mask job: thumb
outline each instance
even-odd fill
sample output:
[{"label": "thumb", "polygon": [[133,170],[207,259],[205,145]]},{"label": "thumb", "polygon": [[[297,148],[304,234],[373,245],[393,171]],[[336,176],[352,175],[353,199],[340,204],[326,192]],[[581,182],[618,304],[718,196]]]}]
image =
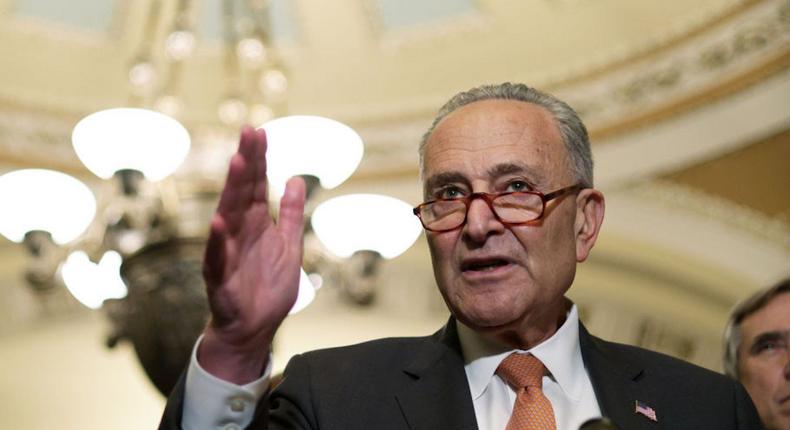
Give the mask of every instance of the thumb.
[{"label": "thumb", "polygon": [[300,177],[292,177],[286,184],[286,188],[280,203],[279,220],[278,224],[286,239],[290,242],[297,242],[301,244],[303,229],[306,186],[304,180]]}]

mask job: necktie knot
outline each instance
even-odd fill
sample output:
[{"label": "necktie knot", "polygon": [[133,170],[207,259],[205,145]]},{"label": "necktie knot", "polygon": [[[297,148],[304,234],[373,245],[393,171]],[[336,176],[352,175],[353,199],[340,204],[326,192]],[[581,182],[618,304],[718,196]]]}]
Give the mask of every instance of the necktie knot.
[{"label": "necktie knot", "polygon": [[556,430],[556,423],[552,405],[549,400],[542,392],[542,379],[545,372],[545,366],[540,360],[529,354],[512,353],[502,361],[497,369],[496,373],[516,391],[517,395],[510,418],[505,430]]},{"label": "necktie knot", "polygon": [[533,387],[542,388],[542,378],[545,372],[545,365],[538,359],[530,354],[526,354],[512,353],[501,362],[496,372],[504,381],[515,388],[519,389],[527,387]]}]

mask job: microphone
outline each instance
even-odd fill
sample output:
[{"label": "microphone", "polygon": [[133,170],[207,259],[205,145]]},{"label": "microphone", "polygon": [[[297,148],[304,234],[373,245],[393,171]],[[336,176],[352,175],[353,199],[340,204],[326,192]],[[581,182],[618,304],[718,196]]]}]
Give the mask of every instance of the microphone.
[{"label": "microphone", "polygon": [[579,428],[579,430],[619,430],[619,428],[609,419],[605,417],[595,418],[588,420],[582,424]]}]

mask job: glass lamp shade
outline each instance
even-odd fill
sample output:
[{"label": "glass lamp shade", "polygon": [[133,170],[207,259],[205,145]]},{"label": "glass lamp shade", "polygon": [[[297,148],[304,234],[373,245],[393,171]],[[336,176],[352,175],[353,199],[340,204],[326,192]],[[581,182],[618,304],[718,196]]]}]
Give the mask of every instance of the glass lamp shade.
[{"label": "glass lamp shade", "polygon": [[49,232],[54,242],[62,244],[72,241],[82,234],[94,218],[96,210],[96,200],[90,189],[80,181],[68,175],[55,171],[39,169],[24,169],[10,172],[0,176],[0,201],[4,201],[4,206],[0,213],[0,233],[12,241],[22,242],[26,233],[37,230]]},{"label": "glass lamp shade", "polygon": [[88,169],[100,178],[107,179],[119,170],[130,169],[142,172],[148,180],[155,181],[165,178],[177,169],[187,156],[190,146],[190,136],[186,129],[176,120],[164,114],[150,110],[133,108],[114,108],[93,113],[79,121],[72,131],[72,143],[75,151],[79,158]]},{"label": "glass lamp shade", "polygon": [[363,153],[363,143],[361,137],[351,128],[335,120],[316,116],[297,115],[278,118],[263,124],[262,128],[266,131],[268,144],[267,155],[267,172],[271,189],[278,195],[282,195],[287,179],[297,175],[311,175],[317,177],[324,188],[331,189],[341,184],[353,173],[361,161]]},{"label": "glass lamp shade", "polygon": [[60,269],[61,276],[69,292],[82,304],[92,309],[99,309],[105,300],[113,298],[121,299],[127,295],[128,290],[120,275],[120,269],[122,262],[121,255],[114,251],[109,251],[104,254],[98,264],[92,262],[83,251],[75,251],[70,254]]},{"label": "glass lamp shade", "polygon": [[337,256],[346,258],[358,251],[365,250],[375,251],[385,258],[394,258],[408,249],[415,241],[422,230],[420,222],[413,216],[411,206],[405,202],[389,196],[370,194],[351,194],[330,199],[319,205],[312,214],[311,221],[315,234],[328,250]]}]

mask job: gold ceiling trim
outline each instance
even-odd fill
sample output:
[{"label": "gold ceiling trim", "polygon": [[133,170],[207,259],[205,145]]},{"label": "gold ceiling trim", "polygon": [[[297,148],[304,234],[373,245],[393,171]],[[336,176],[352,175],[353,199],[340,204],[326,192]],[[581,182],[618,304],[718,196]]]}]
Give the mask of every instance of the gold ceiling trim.
[{"label": "gold ceiling trim", "polygon": [[790,0],[761,1],[759,6],[739,15],[737,20],[712,32],[705,33],[667,53],[655,56],[648,62],[640,62],[612,72],[601,78],[560,89],[555,93],[576,109],[596,139],[617,135],[670,117],[738,92],[785,69],[790,63]]},{"label": "gold ceiling trim", "polygon": [[[581,112],[594,138],[601,139],[624,133],[681,114],[705,104],[732,95],[776,74],[790,66],[790,47],[787,40],[790,29],[790,0],[749,0],[719,19],[716,24],[720,29],[712,34],[699,27],[694,34],[698,37],[698,46],[681,46],[676,43],[668,56],[651,51],[650,55],[661,61],[645,64],[644,59],[629,70],[614,69],[602,79],[595,80],[575,88],[565,88],[560,97],[566,99]],[[692,70],[696,62],[705,56],[707,48],[732,45],[744,33],[768,19],[776,29],[765,44],[743,54],[735,55],[724,63],[704,70]],[[15,120],[0,122],[0,148],[14,147],[14,134],[33,139],[26,142],[27,150],[10,155],[6,150],[0,151],[0,162],[31,164],[42,164],[36,157],[51,150],[53,139],[42,139],[34,133],[22,130]],[[71,127],[79,117],[65,110],[51,107],[27,106],[17,103],[0,100],[0,109],[45,123],[60,123],[59,139],[68,143]],[[403,115],[379,116],[378,121],[371,118],[352,122],[354,126],[373,129],[399,129],[403,124],[428,123],[435,110],[428,111],[412,111]],[[631,105],[612,96],[634,84],[639,84],[645,75],[654,75],[660,84],[662,79],[669,79],[669,84],[649,87],[648,102]],[[590,119],[584,113],[591,103],[609,103],[598,108],[611,118],[608,122],[595,118],[595,111]],[[380,148],[381,142],[371,141],[371,152],[395,152],[404,150],[404,145],[397,145],[393,148]],[[685,69],[668,76],[661,74],[680,60],[690,63]],[[693,87],[683,87],[685,75],[677,77],[678,73],[690,75],[696,80]],[[742,18],[738,26],[722,27],[737,17]],[[396,168],[401,173],[417,171],[416,166],[410,169]],[[692,33],[686,33],[688,41],[692,38]],[[76,166],[68,171],[81,170]],[[714,23],[704,27],[710,30]],[[402,133],[406,136],[414,133]]]},{"label": "gold ceiling trim", "polygon": [[0,100],[0,165],[12,166],[16,168],[42,168],[58,170],[77,176],[83,176],[89,173],[79,161],[70,145],[71,135],[71,129],[79,118],[56,110],[24,108],[16,108]]},{"label": "gold ceiling trim", "polygon": [[[790,31],[790,0],[748,0],[707,23],[659,45],[639,49],[639,53],[601,67],[590,73],[581,73],[573,77],[534,84],[541,88],[548,88],[577,109],[596,138],[607,137],[633,130],[653,121],[659,120],[744,89],[762,78],[767,78],[785,68],[784,57],[790,50],[786,40]],[[374,128],[387,124],[426,121],[432,118],[440,102],[425,98],[416,109],[385,109],[371,115],[376,109],[367,109],[358,115],[347,113],[348,120],[357,126]],[[643,92],[646,96],[639,100],[631,100],[634,90]],[[690,75],[695,84],[689,88],[687,80]],[[770,30],[758,31],[767,25]],[[728,49],[733,52],[720,53]]]},{"label": "gold ceiling trim", "polygon": [[[78,118],[65,110],[43,107],[35,110],[19,103],[0,102],[6,113],[16,116],[22,115],[29,118],[34,118],[39,125],[49,123],[43,129],[49,129],[46,137],[40,132],[20,132],[20,122],[14,121],[0,125],[0,163],[14,166],[51,168],[74,174],[84,174],[85,170],[73,156],[68,159],[51,157],[54,144],[60,141],[66,142],[70,140],[70,124],[74,124]],[[615,124],[611,124],[600,127],[590,127],[590,133],[593,141],[608,138],[650,125],[682,114],[709,103],[720,100],[745,90],[787,69],[790,65],[790,50],[789,50],[715,87],[665,105],[660,108],[629,117]],[[388,167],[378,166],[374,169],[361,168],[351,179],[361,181],[396,179],[418,174],[417,165]],[[24,148],[13,149],[13,141],[19,141],[23,135],[31,139],[27,140]],[[388,124],[380,122],[356,126],[379,127],[392,127],[392,121]],[[391,152],[377,144],[374,150],[380,152]],[[395,151],[403,150],[402,145],[391,148]],[[419,116],[419,122],[425,122],[426,116]],[[404,124],[400,119],[397,124]]]},{"label": "gold ceiling trim", "polygon": [[[711,88],[671,102],[657,108],[628,117],[616,123],[599,126],[590,126],[589,130],[593,143],[649,126],[658,122],[682,115],[713,102],[720,101],[758,85],[763,81],[771,78],[790,68],[790,49],[758,65]],[[351,180],[367,181],[396,179],[419,174],[416,162],[409,165],[394,165],[390,163],[377,163],[369,169],[364,163],[356,173],[352,176]],[[370,149],[366,151],[366,161],[373,153],[378,158],[392,160],[393,152],[410,151],[416,153],[416,139],[412,145],[398,144],[388,142],[378,143],[366,140]],[[429,123],[430,117],[421,116],[411,121],[378,122],[378,128],[411,128],[417,123]],[[370,123],[365,127],[376,128],[376,124]],[[404,139],[408,132],[403,131]],[[419,136],[411,136],[419,140]]]},{"label": "gold ceiling trim", "polygon": [[603,65],[584,70],[555,80],[549,80],[542,85],[547,91],[556,91],[564,87],[576,85],[599,78],[616,70],[624,69],[639,63],[664,55],[702,35],[713,31],[724,26],[743,14],[757,6],[768,2],[771,0],[745,0],[702,24],[691,28],[689,30],[667,40],[638,48],[636,52],[626,56],[622,59],[610,61]]},{"label": "gold ceiling trim", "polygon": [[[705,104],[720,100],[748,89],[790,67],[790,0],[775,1],[753,1],[749,13],[740,14],[738,22],[710,34],[701,35],[690,45],[680,47],[662,56],[654,55],[653,61],[634,63],[632,67],[615,70],[601,78],[556,92],[558,96],[573,105],[584,119],[594,140],[608,138],[639,129],[674,116],[682,115]],[[429,124],[434,110],[401,115],[390,115],[388,119],[354,121],[356,127],[375,129],[392,129],[403,128],[402,137],[409,137],[405,129],[419,123]],[[396,145],[392,150],[396,151],[403,145]],[[385,145],[392,146],[389,141],[383,141]]]},{"label": "gold ceiling trim", "polygon": [[606,125],[599,127],[591,127],[590,136],[593,141],[605,139],[641,128],[683,114],[707,104],[718,101],[747,89],[761,81],[780,73],[790,67],[790,49],[742,74],[724,81],[712,88],[684,98],[679,99],[645,112],[620,120],[616,123]]},{"label": "gold ceiling trim", "polygon": [[[581,67],[576,71],[559,78],[550,78],[531,84],[535,86],[553,93],[560,93],[570,87],[584,87],[618,72],[668,56],[698,38],[720,31],[743,15],[754,12],[759,6],[768,7],[771,3],[784,4],[786,8],[790,8],[790,0],[745,0],[706,20],[702,24],[694,26],[669,39],[660,41],[633,49],[631,53],[623,55],[621,59],[611,59],[600,65]],[[455,20],[433,25],[423,38],[431,37],[435,38],[456,36],[459,32],[481,27],[483,22],[490,22],[482,11],[475,20],[467,14]],[[438,108],[432,102],[430,108],[424,105],[409,112],[405,111],[398,114],[388,114],[355,118],[354,123],[361,126],[374,125],[395,117],[400,121],[418,120],[433,116]],[[377,34],[386,34],[383,30],[373,28]],[[406,44],[385,43],[389,45],[402,47]],[[480,12],[485,8],[476,2]],[[371,18],[369,12],[369,22],[375,22],[375,18]],[[417,39],[411,36],[410,40]]]}]

